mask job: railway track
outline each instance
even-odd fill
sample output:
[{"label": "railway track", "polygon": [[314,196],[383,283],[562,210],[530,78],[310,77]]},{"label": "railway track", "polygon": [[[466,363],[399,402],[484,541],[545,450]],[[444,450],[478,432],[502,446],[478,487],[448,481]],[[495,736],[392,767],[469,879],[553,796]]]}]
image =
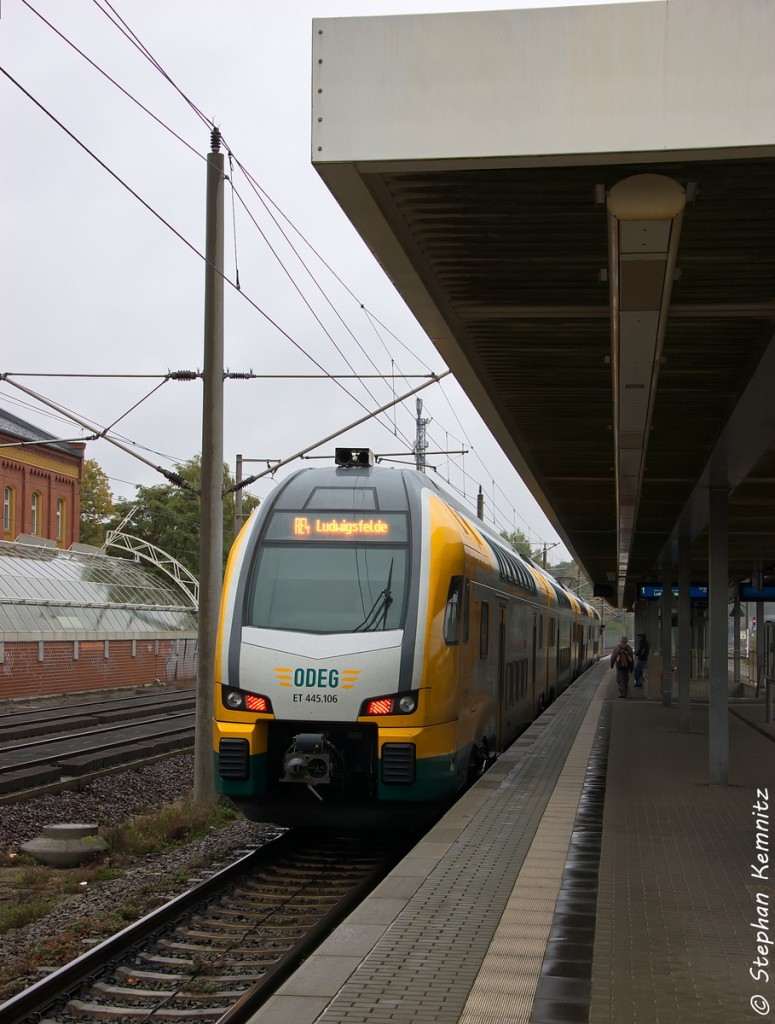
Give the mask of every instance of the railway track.
[{"label": "railway track", "polygon": [[2,1024],[31,1024],[35,1022],[82,1024],[104,1021],[150,1020],[180,1024],[242,1024],[322,939],[377,883],[414,841],[406,838],[400,846],[380,835],[333,835],[294,830],[265,845],[16,996],[0,1007]]},{"label": "railway track", "polygon": [[195,712],[193,691],[188,690],[151,698],[141,695],[59,707],[41,707],[0,716],[0,804],[42,793],[77,787],[101,775],[191,748],[193,741]]}]

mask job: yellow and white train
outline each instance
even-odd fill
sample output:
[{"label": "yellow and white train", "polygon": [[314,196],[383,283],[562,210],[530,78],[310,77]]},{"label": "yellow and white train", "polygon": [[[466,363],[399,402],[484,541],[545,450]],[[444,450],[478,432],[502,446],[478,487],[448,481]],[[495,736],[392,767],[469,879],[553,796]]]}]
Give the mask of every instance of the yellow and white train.
[{"label": "yellow and white train", "polygon": [[563,587],[445,493],[427,475],[411,470],[374,467],[369,452],[337,449],[337,468],[303,469],[283,481],[243,528],[230,554],[223,591],[215,671],[214,753],[217,787],[253,819],[291,825],[366,826],[413,818],[453,798],[467,780],[513,741],[567,685],[600,655],[601,627],[599,612]]}]

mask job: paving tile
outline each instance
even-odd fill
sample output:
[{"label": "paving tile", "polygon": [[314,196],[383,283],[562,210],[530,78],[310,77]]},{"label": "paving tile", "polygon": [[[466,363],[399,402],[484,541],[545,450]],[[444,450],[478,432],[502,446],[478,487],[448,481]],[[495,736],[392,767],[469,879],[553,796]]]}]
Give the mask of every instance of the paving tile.
[{"label": "paving tile", "polygon": [[693,707],[690,734],[678,734],[676,710],[649,703],[633,707],[614,704],[600,871],[600,885],[593,964],[590,1024],[607,1024],[624,1019],[706,1024],[718,1020],[731,1024],[756,1019],[748,1003],[756,988],[746,970],[754,951],[749,924],[752,905],[747,876],[754,839],[751,810],[757,787],[766,787],[775,794],[775,750],[771,738],[730,714],[730,786],[708,786],[707,708]]}]

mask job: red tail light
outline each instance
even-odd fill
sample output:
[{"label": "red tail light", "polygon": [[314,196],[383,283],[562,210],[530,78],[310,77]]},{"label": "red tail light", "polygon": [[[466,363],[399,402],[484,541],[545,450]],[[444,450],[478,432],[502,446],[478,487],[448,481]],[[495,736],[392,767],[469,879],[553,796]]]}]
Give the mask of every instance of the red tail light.
[{"label": "red tail light", "polygon": [[269,711],[268,701],[265,697],[249,694],[245,695],[245,704],[247,709],[251,711],[265,713]]},{"label": "red tail light", "polygon": [[392,698],[383,698],[374,700],[368,701],[363,711],[364,715],[387,715],[392,713],[393,707],[393,702]]}]

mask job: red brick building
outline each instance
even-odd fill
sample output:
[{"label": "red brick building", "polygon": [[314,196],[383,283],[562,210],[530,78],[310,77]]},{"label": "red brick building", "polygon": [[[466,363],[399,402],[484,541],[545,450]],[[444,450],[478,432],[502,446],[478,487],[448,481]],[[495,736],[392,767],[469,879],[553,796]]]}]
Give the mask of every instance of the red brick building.
[{"label": "red brick building", "polygon": [[144,569],[132,559],[111,557],[103,550],[76,544],[75,550],[62,551],[51,541],[28,536],[21,542],[0,542],[0,699],[60,694],[161,682],[172,683],[191,681],[196,677],[197,611],[195,597]]},{"label": "red brick building", "polygon": [[3,493],[2,541],[14,541],[18,535],[31,535],[54,541],[59,548],[66,549],[79,539],[80,491],[83,472],[85,443],[61,441],[0,407],[0,481]]},{"label": "red brick building", "polygon": [[0,408],[0,484],[3,490],[3,529],[0,538],[0,699],[62,694],[156,682],[189,683],[196,678],[197,630],[197,595],[147,570],[132,559],[109,556],[106,551],[79,544],[80,485],[83,478],[84,443],[61,441]]}]

